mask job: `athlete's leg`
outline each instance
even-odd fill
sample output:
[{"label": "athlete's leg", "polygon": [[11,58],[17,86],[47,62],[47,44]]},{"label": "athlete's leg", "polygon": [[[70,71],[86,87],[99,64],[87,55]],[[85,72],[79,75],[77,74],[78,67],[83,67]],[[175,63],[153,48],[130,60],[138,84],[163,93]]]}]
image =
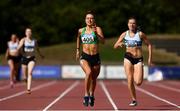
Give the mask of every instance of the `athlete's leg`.
[{"label": "athlete's leg", "polygon": [[22,77],[25,82],[27,82],[27,65],[23,64],[22,65],[22,73],[23,77]]},{"label": "athlete's leg", "polygon": [[142,84],[143,80],[143,74],[144,76],[143,71],[143,64],[144,63],[140,62],[134,65],[134,80],[135,84],[139,86],[140,85]]},{"label": "athlete's leg", "polygon": [[97,78],[100,72],[100,65],[96,65],[92,67],[92,76],[90,88],[90,95],[93,96],[94,96],[94,90],[95,92]]},{"label": "athlete's leg", "polygon": [[94,102],[95,98],[94,99],[94,94],[96,87],[97,78],[99,74],[100,70],[100,65],[95,65],[97,66],[93,66],[92,69],[92,76],[91,74],[92,78],[91,76],[92,80],[91,78],[90,89],[90,96],[89,97],[90,101],[89,102],[90,106],[94,106]]},{"label": "athlete's leg", "polygon": [[14,71],[15,69],[13,60],[9,59],[8,62],[8,64],[10,68],[10,83],[11,87],[13,87],[14,81]]},{"label": "athlete's leg", "polygon": [[91,68],[89,64],[86,60],[82,59],[81,61],[80,59],[80,63],[81,67],[85,73],[85,96],[89,96],[89,91],[91,78],[92,72]]},{"label": "athlete's leg", "polygon": [[17,79],[18,75],[19,65],[18,61],[17,63],[14,63],[14,72],[15,80],[18,81],[18,77]]},{"label": "athlete's leg", "polygon": [[91,77],[92,73],[91,68],[89,64],[86,60],[82,59],[81,58],[80,63],[81,67],[85,73],[85,94],[84,98],[83,103],[84,106],[88,106],[89,104],[89,93],[90,85]]},{"label": "athlete's leg", "polygon": [[35,61],[30,61],[28,64],[28,74],[27,78],[28,76],[27,81],[27,90],[30,91],[31,89],[32,76],[32,72],[34,68],[35,64]]},{"label": "athlete's leg", "polygon": [[134,71],[132,63],[127,59],[125,57],[124,61],[124,65],[126,76],[127,76],[128,88],[130,92],[131,98],[134,100],[136,100],[136,95],[134,83],[134,78],[133,77]]}]

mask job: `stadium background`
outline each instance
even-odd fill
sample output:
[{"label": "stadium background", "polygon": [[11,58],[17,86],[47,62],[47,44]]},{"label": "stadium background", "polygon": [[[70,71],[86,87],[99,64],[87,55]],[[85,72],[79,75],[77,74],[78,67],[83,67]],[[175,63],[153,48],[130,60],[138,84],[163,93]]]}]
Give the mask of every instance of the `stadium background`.
[{"label": "stadium background", "polygon": [[[162,75],[164,79],[179,79],[180,49],[179,43],[180,39],[179,35],[180,31],[180,20],[178,19],[180,12],[178,9],[180,2],[177,0],[169,1],[171,0],[154,0],[150,1],[146,0],[134,0],[133,2],[130,0],[121,0],[123,1],[115,0],[111,1],[107,0],[91,0],[87,1],[75,0],[71,1],[49,0],[1,0],[0,5],[0,27],[1,47],[0,51],[1,55],[0,57],[1,67],[0,78],[9,78],[7,62],[4,57],[4,54],[7,47],[7,42],[10,38],[11,33],[16,33],[20,39],[24,36],[24,29],[29,26],[33,28],[33,35],[39,42],[42,51],[45,56],[44,61],[38,58],[37,67],[41,71],[35,71],[38,76],[37,78],[46,78],[44,69],[52,69],[47,76],[47,78],[63,78],[64,72],[63,72],[67,67],[72,69],[72,75],[77,76],[73,73],[82,74],[79,78],[83,78],[82,72],[78,72],[78,63],[75,59],[75,42],[78,28],[84,26],[84,15],[86,11],[91,10],[95,11],[97,24],[102,27],[106,40],[106,45],[100,45],[102,62],[103,67],[102,68],[103,78],[114,78],[108,76],[110,69],[111,73],[115,73],[114,79],[125,78],[120,74],[124,75],[122,68],[124,50],[114,50],[112,47],[120,33],[127,30],[127,20],[129,16],[137,16],[139,26],[143,32],[145,32],[153,45],[153,62],[155,63],[155,67],[149,68],[147,66],[147,74],[154,74],[154,72],[159,71],[158,74]],[[147,49],[143,48],[145,60],[145,66],[147,59]],[[54,76],[54,72],[59,73]]]}]

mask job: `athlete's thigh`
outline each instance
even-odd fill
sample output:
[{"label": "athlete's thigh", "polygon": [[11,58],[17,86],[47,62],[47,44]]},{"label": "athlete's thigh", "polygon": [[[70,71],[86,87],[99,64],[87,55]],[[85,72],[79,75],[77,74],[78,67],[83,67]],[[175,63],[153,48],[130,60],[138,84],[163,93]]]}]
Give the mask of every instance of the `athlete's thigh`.
[{"label": "athlete's thigh", "polygon": [[137,82],[142,82],[143,78],[143,64],[144,63],[140,62],[134,65],[134,81]]},{"label": "athlete's thigh", "polygon": [[31,74],[35,65],[35,61],[30,61],[28,64],[28,74]]},{"label": "athlete's thigh", "polygon": [[83,59],[80,60],[80,65],[83,70],[86,74],[90,74],[91,72],[91,68],[87,60]]},{"label": "athlete's thigh", "polygon": [[134,72],[132,63],[127,59],[125,57],[124,62],[124,67],[126,76],[129,78],[131,77],[132,79],[133,75],[133,71]]},{"label": "athlete's thigh", "polygon": [[11,60],[8,60],[8,64],[11,69],[15,68],[14,67],[14,63],[13,60],[9,59]]},{"label": "athlete's thigh", "polygon": [[27,72],[27,65],[22,64],[21,66],[22,68],[22,72],[25,76]]}]

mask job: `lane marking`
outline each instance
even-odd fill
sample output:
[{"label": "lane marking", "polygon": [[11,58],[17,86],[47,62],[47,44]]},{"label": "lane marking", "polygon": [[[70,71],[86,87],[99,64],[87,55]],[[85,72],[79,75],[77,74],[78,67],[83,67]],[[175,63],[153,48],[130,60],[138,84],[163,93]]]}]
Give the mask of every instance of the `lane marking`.
[{"label": "lane marking", "polygon": [[[16,97],[22,95],[26,93],[26,91],[22,91],[17,93],[16,93],[12,95],[2,98],[0,98],[0,102],[3,101]],[[48,86],[55,84],[57,81],[52,81],[47,83],[34,87],[33,89],[32,87],[32,91],[34,91]]]},{"label": "lane marking", "polygon": [[100,84],[107,97],[109,101],[113,107],[115,111],[118,111],[118,109],[110,94],[107,89],[104,83],[102,82],[104,81],[100,81]]},{"label": "lane marking", "polygon": [[147,83],[145,84],[152,85],[153,86],[162,88],[167,89],[173,91],[180,92],[180,89],[178,89],[164,85],[160,84]]},{"label": "lane marking", "polygon": [[[180,106],[179,106],[176,104],[162,98],[158,96],[157,96],[154,94],[142,88],[136,87],[137,91],[138,89],[139,91],[144,93],[156,99],[164,102],[171,105],[176,107],[179,108],[180,108]],[[127,85],[128,84],[124,81],[123,80],[123,84]]]},{"label": "lane marking", "polygon": [[46,111],[51,107],[58,101],[61,99],[67,94],[81,82],[77,81],[75,82],[70,86],[63,92],[53,101],[47,106],[42,110],[45,111]]}]

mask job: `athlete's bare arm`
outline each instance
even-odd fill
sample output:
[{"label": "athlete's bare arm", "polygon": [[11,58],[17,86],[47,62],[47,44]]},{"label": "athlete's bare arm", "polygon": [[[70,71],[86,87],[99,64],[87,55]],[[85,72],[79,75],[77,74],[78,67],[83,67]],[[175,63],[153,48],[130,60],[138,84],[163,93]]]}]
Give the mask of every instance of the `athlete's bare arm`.
[{"label": "athlete's bare arm", "polygon": [[78,31],[77,38],[76,51],[76,60],[79,60],[80,56],[80,37],[82,30],[83,29],[79,29]]},{"label": "athlete's bare arm", "polygon": [[149,54],[148,59],[148,65],[151,66],[152,64],[152,46],[149,40],[148,40],[146,35],[142,32],[138,33],[140,34],[140,36],[146,45],[147,45]]},{"label": "athlete's bare arm", "polygon": [[103,45],[105,42],[104,35],[101,28],[100,27],[96,27],[96,34],[99,39]]},{"label": "athlete's bare arm", "polygon": [[17,49],[19,52],[22,47],[24,43],[25,38],[22,38],[19,43],[18,47],[17,48]]},{"label": "athlete's bare arm", "polygon": [[123,44],[123,40],[125,36],[126,32],[123,32],[119,37],[119,38],[115,44],[114,43],[114,47],[115,49],[119,47],[123,47],[124,43]]},{"label": "athlete's bare arm", "polygon": [[37,42],[38,41],[34,41],[36,42],[36,49],[41,58],[45,58],[44,57],[41,53],[40,48],[39,50],[39,46]]},{"label": "athlete's bare arm", "polygon": [[5,54],[5,58],[6,60],[9,54],[9,48],[8,47]]}]

